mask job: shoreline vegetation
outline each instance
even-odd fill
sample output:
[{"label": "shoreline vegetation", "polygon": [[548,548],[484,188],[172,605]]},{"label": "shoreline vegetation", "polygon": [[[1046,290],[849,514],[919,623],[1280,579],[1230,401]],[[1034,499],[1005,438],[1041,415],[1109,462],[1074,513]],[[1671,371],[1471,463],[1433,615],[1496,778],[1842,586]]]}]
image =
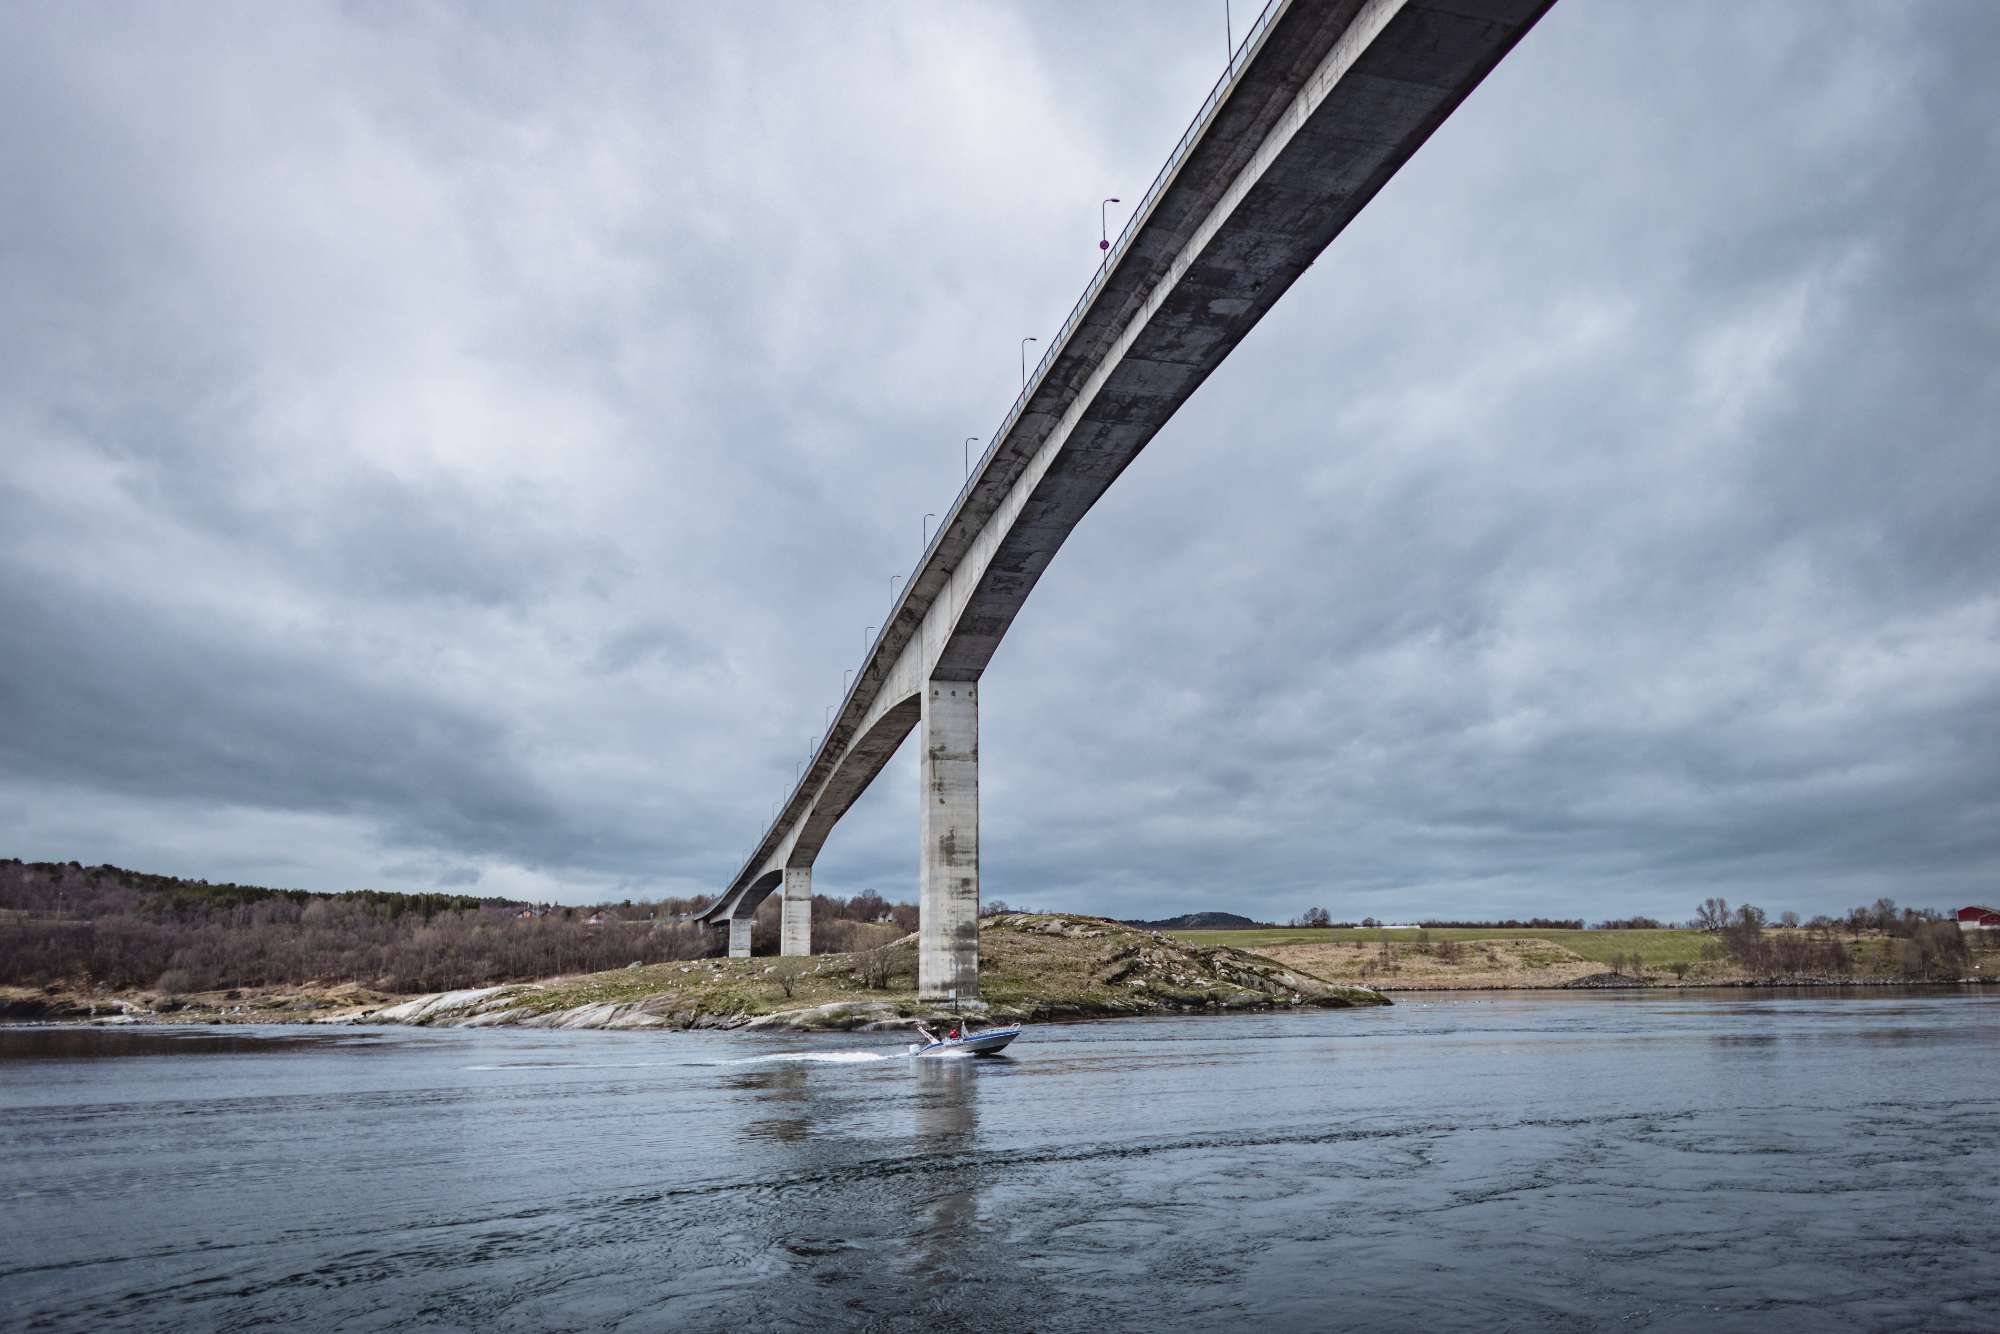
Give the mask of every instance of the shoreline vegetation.
[{"label": "shoreline vegetation", "polygon": [[[135,1023],[270,1023],[297,1022],[610,1029],[899,1030],[954,1017],[952,1005],[919,1001],[915,994],[916,939],[908,936],[864,952],[796,957],[710,958],[655,964],[415,996],[390,995],[351,984],[167,996],[156,993],[92,996],[61,990],[0,989],[0,1017]],[[961,1006],[966,1021],[986,1024],[1391,1004],[1382,992],[1314,977],[1262,956],[1225,945],[1196,944],[1094,918],[1009,912],[982,919],[982,997]]]},{"label": "shoreline vegetation", "polygon": [[1749,916],[1716,928],[1662,926],[1538,929],[1515,927],[1294,927],[1182,930],[1171,933],[1195,943],[1231,943],[1319,977],[1388,991],[1893,985],[1979,983],[2000,977],[2000,932],[1962,932],[1953,922],[1885,913],[1877,924],[1768,926],[1753,907]]},{"label": "shoreline vegetation", "polygon": [[[579,1027],[858,1029],[905,1027],[943,1012],[915,1000],[915,908],[870,895],[814,898],[814,956],[778,959],[775,900],[758,913],[751,959],[722,959],[720,934],[686,920],[692,900],[559,907],[448,895],[361,891],[331,895],[153,876],[116,868],[0,859],[0,1020],[176,1023],[381,1022]],[[1807,923],[1709,899],[1686,928],[1638,917],[1585,928],[1572,918],[1393,927],[1336,925],[1322,908],[1283,928],[1219,912],[1137,924],[1071,914],[1018,912],[993,902],[983,918],[982,998],[966,1017],[996,1022],[1390,1003],[1385,992],[1893,985],[1982,982],[2000,974],[2000,931],[1963,932],[1936,913],[1878,903]]]},{"label": "shoreline vegetation", "polygon": [[[687,920],[704,902],[692,898],[566,906],[447,894],[363,890],[332,894],[160,876],[115,867],[0,859],[0,985],[80,984],[88,987],[193,994],[222,990],[356,982],[386,993],[409,995],[609,969],[636,960],[646,964],[710,957],[723,948],[718,932]],[[852,952],[885,944],[917,929],[917,909],[864,893],[848,899],[820,894],[813,899],[814,944],[826,952]],[[752,923],[755,953],[778,952],[777,902],[772,900]]]},{"label": "shoreline vegetation", "polygon": [[[1078,915],[1006,912],[982,920],[982,998],[962,1007],[968,1021],[989,1024],[1392,1004],[1394,994],[1511,991],[1761,989],[1978,985],[2000,980],[1993,956],[1980,957],[1963,977],[1914,978],[1886,970],[1866,974],[1754,976],[1711,960],[1680,973],[1626,956],[1618,971],[1548,939],[1463,928],[1457,952],[1415,929],[1386,931],[1393,971],[1384,969],[1382,931],[1363,931],[1368,940],[1303,940],[1324,932],[1293,930],[1164,933]],[[869,951],[801,957],[707,958],[416,995],[388,993],[354,983],[239,988],[184,995],[73,986],[0,987],[0,1021],[172,1024],[304,1023],[586,1029],[741,1029],[772,1031],[893,1031],[951,1018],[950,1006],[918,1001],[914,993],[915,938],[906,937]],[[1676,964],[1689,952],[1682,932],[1666,929],[1646,945]],[[1260,952],[1185,936],[1256,937]],[[1859,956],[1890,955],[1894,939],[1859,941]]]}]

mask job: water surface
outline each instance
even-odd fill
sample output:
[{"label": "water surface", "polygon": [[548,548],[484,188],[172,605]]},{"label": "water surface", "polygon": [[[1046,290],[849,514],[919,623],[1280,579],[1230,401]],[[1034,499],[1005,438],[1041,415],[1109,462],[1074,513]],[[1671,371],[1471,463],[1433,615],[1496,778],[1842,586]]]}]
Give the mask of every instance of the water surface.
[{"label": "water surface", "polygon": [[1393,1009],[1032,1027],[1007,1061],[908,1061],[894,1037],[362,1029],[0,1030],[0,1326],[43,1329],[1195,1328],[1220,1323],[1318,1329],[1990,1330],[2000,1326],[2000,995],[1864,992],[1411,996]]}]

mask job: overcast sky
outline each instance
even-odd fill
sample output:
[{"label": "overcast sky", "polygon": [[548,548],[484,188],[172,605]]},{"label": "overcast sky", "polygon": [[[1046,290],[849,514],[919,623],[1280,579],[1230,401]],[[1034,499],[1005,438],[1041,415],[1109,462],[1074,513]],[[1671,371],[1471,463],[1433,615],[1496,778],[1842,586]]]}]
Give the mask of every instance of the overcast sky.
[{"label": "overcast sky", "polygon": [[[990,433],[1016,390],[1018,339],[1052,334],[1096,264],[1100,197],[1140,195],[1220,69],[1222,0],[1114,5],[6,5],[0,28],[0,853],[308,888],[449,889],[573,900],[713,891],[743,859],[961,471],[961,440]],[[983,686],[982,846],[988,898],[1124,916],[1225,908],[1258,916],[1687,915],[1709,893],[1813,912],[1885,895],[1940,907],[2000,894],[2000,5],[1562,0],[1191,401],[1072,536],[995,658]],[[913,740],[836,832],[814,873],[820,891],[914,897],[918,831]]]}]

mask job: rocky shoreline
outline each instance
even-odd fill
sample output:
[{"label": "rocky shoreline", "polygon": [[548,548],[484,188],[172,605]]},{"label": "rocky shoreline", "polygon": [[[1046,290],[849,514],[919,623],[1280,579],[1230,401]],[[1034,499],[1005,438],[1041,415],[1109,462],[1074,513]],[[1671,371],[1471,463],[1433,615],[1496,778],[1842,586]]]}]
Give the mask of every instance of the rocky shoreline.
[{"label": "rocky shoreline", "polygon": [[1231,1013],[1301,1007],[1338,1008],[1392,1003],[1376,989],[1335,984],[1253,953],[1228,947],[1194,945],[1157,933],[1064,914],[1003,914],[983,921],[982,997],[954,1008],[918,999],[911,989],[886,994],[859,984],[873,968],[897,978],[914,973],[915,937],[884,947],[889,957],[815,956],[808,959],[702,960],[536,983],[514,984],[420,997],[349,1018],[348,1022],[477,1027],[498,1026],[567,1029],[739,1029],[799,1032],[905,1030],[962,1016],[981,1025],[1153,1015]]},{"label": "rocky shoreline", "polygon": [[1606,972],[1572,980],[1546,989],[1554,990],[1604,989],[1657,990],[1853,988],[1909,987],[1918,986],[1946,987],[1991,984],[2000,978],[1976,976],[1953,979],[1916,979],[1872,976],[1868,977],[1806,975],[1693,981],[1664,981],[1650,978],[1642,979]]},{"label": "rocky shoreline", "polygon": [[[0,990],[0,1022],[151,1024],[315,1023],[568,1029],[734,1029],[796,1032],[905,1030],[951,1018],[948,1008],[919,1001],[914,993],[915,939],[910,937],[873,952],[800,958],[700,959],[413,996],[384,994],[353,983],[241,989],[176,996],[147,992],[117,994],[60,988]],[[1333,982],[1311,970],[1307,958],[1283,959],[1086,917],[1007,913],[983,919],[982,998],[963,1005],[963,1017],[984,1024],[1388,1005],[1392,994],[1435,992],[1835,988],[1982,984],[1993,978],[1924,983],[1899,978],[1814,976],[1679,980],[1605,969],[1536,984],[1467,982],[1445,976]]]},{"label": "rocky shoreline", "polygon": [[[895,1030],[948,1020],[954,1011],[914,995],[914,936],[867,955],[824,955],[795,959],[704,959],[407,997],[386,996],[354,986],[236,991],[188,997],[15,994],[0,997],[0,1020],[155,1024],[306,1023],[575,1029],[739,1029],[798,1032]],[[1203,946],[1097,919],[1057,914],[1002,914],[983,921],[982,999],[962,1004],[965,1018],[990,1024],[1391,1004],[1380,990],[1328,982],[1263,956],[1225,946]]]},{"label": "rocky shoreline", "polygon": [[[913,996],[835,1001],[767,1012],[680,1010],[667,1001],[592,1002],[556,1009],[537,1008],[533,1002],[549,983],[520,983],[413,997],[380,996],[365,1004],[330,999],[323,992],[266,989],[229,1002],[161,1003],[146,992],[121,995],[69,992],[0,998],[0,1024],[218,1025],[291,1023],[463,1027],[507,1026],[549,1029],[655,1029],[783,1031],[899,1031],[954,1018],[951,1008],[917,1002]],[[1584,990],[1655,991],[1829,989],[1987,986],[2000,978],[1980,977],[1925,981],[1874,977],[1804,977],[1683,982],[1637,979],[1605,973],[1548,985],[1444,985],[1349,988],[1381,999],[1240,998],[1213,1003],[1065,1003],[1059,1000],[1025,1004],[966,1002],[958,1013],[982,1023],[1055,1022],[1168,1014],[1190,1015],[1393,1003],[1392,996],[1509,993],[1549,993]]]}]

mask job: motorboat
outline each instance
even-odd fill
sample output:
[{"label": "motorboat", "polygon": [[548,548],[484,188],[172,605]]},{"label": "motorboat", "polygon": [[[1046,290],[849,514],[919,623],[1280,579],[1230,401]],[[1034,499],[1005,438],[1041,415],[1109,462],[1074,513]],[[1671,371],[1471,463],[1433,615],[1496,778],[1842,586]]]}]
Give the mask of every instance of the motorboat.
[{"label": "motorboat", "polygon": [[944,1038],[933,1042],[909,1044],[908,1055],[919,1057],[958,1055],[986,1056],[998,1054],[1021,1033],[1019,1025],[1011,1027],[969,1032],[958,1038]]}]

